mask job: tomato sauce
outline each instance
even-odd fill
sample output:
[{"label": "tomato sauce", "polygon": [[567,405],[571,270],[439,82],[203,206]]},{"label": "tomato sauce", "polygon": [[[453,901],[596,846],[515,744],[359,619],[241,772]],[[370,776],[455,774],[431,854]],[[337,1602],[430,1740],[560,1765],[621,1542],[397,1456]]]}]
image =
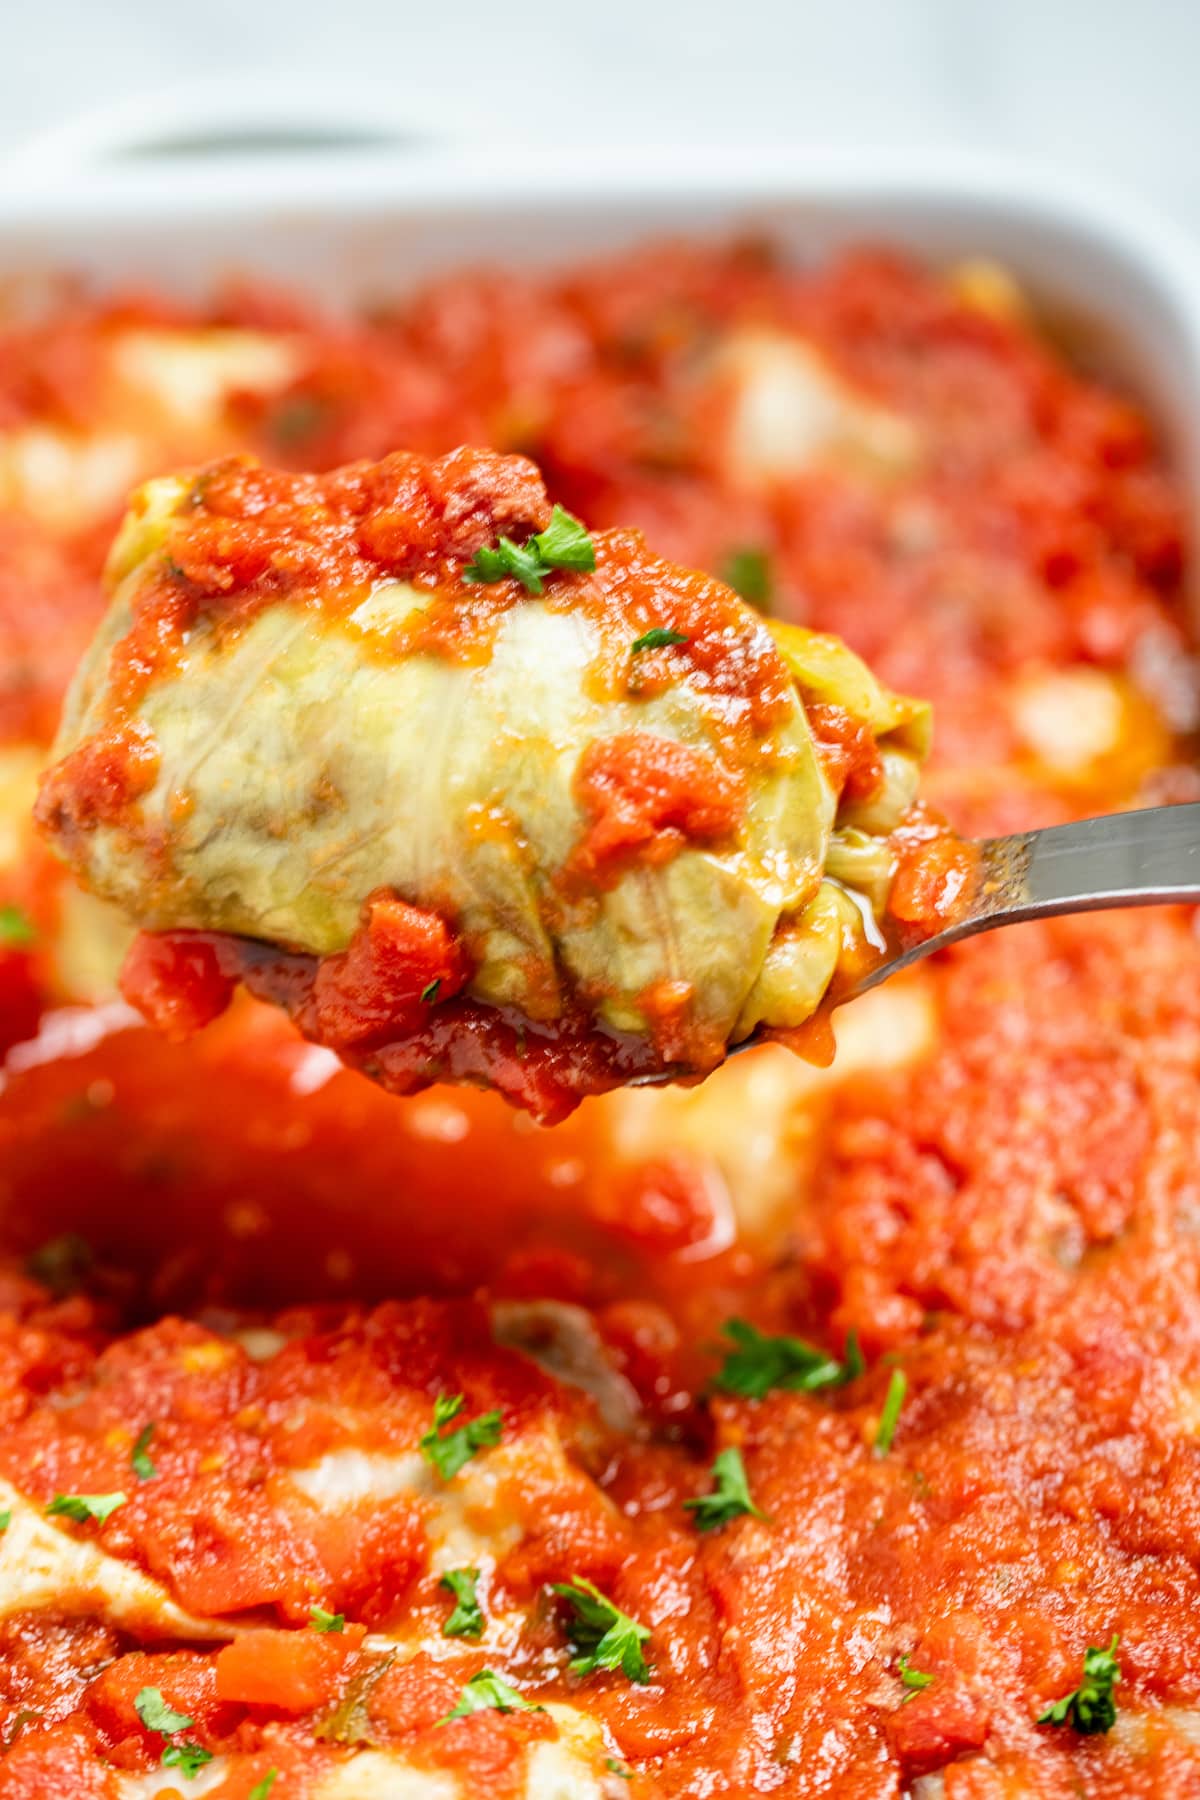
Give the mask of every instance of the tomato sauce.
[{"label": "tomato sauce", "polygon": [[[0,1097],[0,1475],[38,1509],[59,1493],[128,1495],[104,1521],[46,1521],[150,1576],[196,1617],[249,1626],[241,1642],[147,1641],[81,1589],[0,1618],[0,1798],[116,1800],[118,1777],[159,1767],[164,1741],[138,1719],[137,1694],[155,1686],[227,1772],[209,1792],[242,1800],[274,1769],[274,1800],[319,1794],[321,1778],[363,1744],[516,1800],[536,1746],[566,1743],[555,1714],[490,1709],[438,1725],[485,1665],[532,1702],[575,1707],[600,1733],[599,1792],[995,1800],[1010,1794],[1132,1800],[1200,1792],[1200,1523],[1200,1238],[1200,935],[1184,907],[1026,926],[944,952],[904,994],[929,1034],[906,1059],[879,1028],[864,1054],[847,1019],[841,1063],[772,1099],[771,1052],[741,1061],[694,1095],[591,1101],[550,1131],[468,1089],[390,1098],[243,994],[187,1042],[165,1042],[116,1004],[72,1008],[51,957],[60,893],[34,851],[0,872],[0,896],[34,921],[37,941],[0,949],[0,1007],[10,1050]],[[640,525],[655,549],[723,576],[734,549],[762,551],[777,612],[840,633],[892,683],[936,700],[935,800],[959,828],[998,831],[1196,790],[1186,740],[1183,497],[1136,406],[1073,369],[1024,316],[983,312],[945,279],[873,250],[800,271],[753,247],[679,245],[549,277],[458,274],[370,319],[330,320],[291,298],[244,289],[190,320],[290,330],[303,353],[287,389],[231,403],[247,448],[304,467],[472,441],[534,454],[556,499],[597,523]],[[921,456],[881,482],[826,464],[756,487],[723,462],[705,360],[740,327],[800,333],[855,390],[913,426]],[[89,627],[101,537],[56,536],[24,519],[0,527],[0,634],[22,650],[0,670],[0,721],[13,740],[45,736],[66,672],[64,618]],[[451,1604],[434,1559],[443,1489],[416,1449],[439,1394],[464,1394],[463,1420],[498,1411],[502,1438],[453,1478],[495,1480],[510,1511],[484,1519],[485,1611],[517,1622],[509,1650],[441,1635]],[[1116,742],[1091,769],[1035,756],[1022,721],[1027,681],[1080,672],[1137,685],[1154,766]],[[77,302],[0,354],[4,418],[95,417],[87,373],[113,315]],[[325,983],[334,1029],[355,1034],[359,958],[382,959],[405,1006],[421,974],[456,983],[452,952],[387,909]],[[582,1577],[649,1631],[645,1685],[609,1668],[572,1675],[571,1611],[552,1588]],[[843,1372],[824,1386],[732,1393],[719,1384],[733,1318],[805,1341]],[[344,1453],[412,1459],[430,1478],[324,1509],[295,1476]],[[1036,1722],[1117,1632],[1120,1673],[1110,1733]],[[573,1343],[576,1369],[600,1350],[605,1379],[585,1392],[498,1339],[500,1318]],[[911,831],[893,905],[922,916],[953,880],[936,839]],[[705,1531],[684,1504],[712,1493],[717,1454],[738,1450],[755,1508]],[[227,997],[220,955],[194,943],[190,1000],[194,1024]],[[27,608],[2,546],[19,541],[53,572]],[[832,733],[850,779],[871,780],[870,761]],[[346,1614],[344,1633],[316,1632],[311,1608]],[[130,1459],[150,1423],[148,1480]]]}]

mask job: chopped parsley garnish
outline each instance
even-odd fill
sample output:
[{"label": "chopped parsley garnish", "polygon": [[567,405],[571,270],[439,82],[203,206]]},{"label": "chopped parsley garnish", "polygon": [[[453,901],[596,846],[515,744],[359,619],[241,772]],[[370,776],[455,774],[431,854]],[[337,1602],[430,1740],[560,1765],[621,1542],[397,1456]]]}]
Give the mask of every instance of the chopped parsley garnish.
[{"label": "chopped parsley garnish", "polygon": [[633,1772],[613,1758],[608,1757],[605,1764],[606,1770],[623,1781],[633,1781]]},{"label": "chopped parsley garnish", "polygon": [[522,547],[506,536],[500,536],[495,547],[482,547],[463,571],[463,581],[475,584],[491,584],[510,577],[519,581],[533,595],[542,594],[544,578],[556,569],[589,572],[596,567],[594,545],[582,523],[558,504],[554,506],[550,523],[544,531],[533,535]]},{"label": "chopped parsley garnish", "polygon": [[127,1496],[122,1490],[108,1494],[76,1495],[56,1494],[45,1508],[46,1516],[63,1516],[81,1524],[91,1520],[102,1523],[116,1510],[126,1502]]},{"label": "chopped parsley garnish", "polygon": [[318,1606],[310,1608],[309,1623],[311,1628],[320,1633],[342,1633],[345,1628],[345,1613],[332,1613]]},{"label": "chopped parsley garnish", "polygon": [[702,1530],[715,1529],[741,1516],[749,1515],[765,1521],[766,1515],[755,1504],[750,1496],[745,1468],[740,1450],[732,1446],[721,1451],[714,1460],[711,1470],[714,1486],[712,1493],[684,1501],[684,1507],[694,1513],[697,1526]]},{"label": "chopped parsley garnish", "polygon": [[4,1750],[11,1749],[18,1738],[28,1725],[33,1724],[43,1716],[42,1709],[22,1708],[16,1713],[4,1742]]},{"label": "chopped parsley garnish", "polygon": [[544,1711],[543,1707],[527,1700],[499,1676],[487,1668],[481,1670],[466,1683],[455,1707],[436,1723],[440,1726],[483,1710],[497,1710],[505,1714],[516,1710],[529,1712]]},{"label": "chopped parsley garnish", "polygon": [[316,1740],[352,1747],[376,1743],[376,1734],[371,1722],[370,1701],[372,1693],[396,1661],[398,1651],[394,1647],[352,1678],[336,1705],[313,1727]]},{"label": "chopped parsley garnish", "polygon": [[729,555],[722,576],[724,582],[749,603],[761,609],[767,610],[774,590],[769,560],[764,551],[749,546],[732,551]]},{"label": "chopped parsley garnish", "polygon": [[464,1396],[440,1394],[435,1401],[433,1426],[419,1439],[420,1451],[445,1481],[449,1481],[482,1448],[493,1446],[501,1440],[502,1417],[499,1411],[490,1411],[469,1422],[450,1431],[443,1431],[461,1412],[465,1403]]},{"label": "chopped parsley garnish", "polygon": [[439,1586],[453,1595],[456,1603],[442,1627],[442,1635],[448,1637],[477,1638],[482,1636],[485,1626],[485,1618],[477,1597],[477,1586],[481,1573],[476,1567],[447,1570],[440,1579]]},{"label": "chopped parsley garnish", "polygon": [[569,1583],[553,1585],[553,1591],[571,1605],[575,1616],[568,1627],[568,1636],[578,1654],[568,1665],[571,1674],[586,1675],[600,1669],[620,1670],[634,1683],[646,1683],[650,1672],[640,1646],[650,1639],[650,1630],[623,1612],[592,1583],[584,1578],[574,1577]]},{"label": "chopped parsley garnish", "polygon": [[886,1455],[892,1448],[896,1429],[907,1388],[907,1378],[903,1370],[896,1368],[892,1372],[874,1437],[873,1450],[876,1456]]},{"label": "chopped parsley garnish", "polygon": [[631,646],[630,655],[636,655],[644,651],[664,648],[689,642],[688,635],[664,627],[654,627],[635,639]]},{"label": "chopped parsley garnish", "polygon": [[560,505],[554,505],[549,526],[531,540],[542,560],[551,568],[562,568],[591,573],[595,568],[595,549],[591,539],[581,522]]},{"label": "chopped parsley garnish", "polygon": [[722,1391],[760,1400],[773,1389],[811,1392],[848,1383],[863,1372],[865,1364],[855,1333],[848,1334],[844,1362],[796,1337],[784,1335],[768,1336],[741,1318],[730,1318],[722,1328],[724,1337],[733,1345],[712,1384]]},{"label": "chopped parsley garnish", "polygon": [[279,1776],[279,1770],[272,1768],[253,1786],[246,1800],[268,1800],[272,1790]]},{"label": "chopped parsley garnish", "polygon": [[275,410],[270,422],[270,431],[275,443],[284,448],[297,448],[314,437],[328,423],[331,409],[324,399],[312,395],[296,394],[285,399]]},{"label": "chopped parsley garnish", "polygon": [[0,1512],[0,1533],[6,1531],[11,1523],[12,1517],[12,1509],[6,1509]]},{"label": "chopped parsley garnish", "polygon": [[156,1474],[156,1467],[146,1452],[155,1428],[154,1423],[150,1422],[145,1425],[137,1437],[131,1453],[131,1465],[139,1480],[144,1481],[152,1479]]},{"label": "chopped parsley garnish", "polygon": [[178,1768],[185,1778],[192,1779],[202,1767],[213,1759],[213,1753],[202,1746],[191,1742],[167,1746],[163,1751],[161,1761],[163,1766]]},{"label": "chopped parsley garnish", "polygon": [[36,940],[37,933],[32,923],[24,912],[17,906],[10,904],[0,905],[0,947],[9,948],[21,948],[31,946]]},{"label": "chopped parsley garnish", "polygon": [[441,984],[441,978],[438,977],[429,982],[421,992],[420,999],[424,1004],[431,1004],[436,1000]]},{"label": "chopped parsley garnish", "polygon": [[910,1691],[905,1694],[903,1704],[915,1697],[916,1693],[930,1686],[935,1679],[934,1674],[912,1668],[906,1652],[899,1657],[898,1664],[899,1676],[903,1686]]},{"label": "chopped parsley garnish", "polygon": [[48,1288],[57,1300],[79,1289],[92,1266],[92,1252],[86,1240],[76,1233],[66,1233],[43,1244],[28,1257],[26,1267],[29,1274]]},{"label": "chopped parsley garnish", "polygon": [[[190,1728],[196,1723],[191,1717],[175,1710],[165,1701],[160,1689],[148,1686],[140,1690],[134,1701],[135,1710],[145,1729],[167,1737]],[[178,1768],[185,1778],[192,1780],[200,1768],[212,1760],[213,1753],[195,1743],[167,1744],[162,1753],[161,1762],[164,1767]]]},{"label": "chopped parsley garnish", "polygon": [[195,1722],[192,1718],[173,1709],[165,1700],[159,1688],[147,1686],[139,1691],[134,1702],[135,1710],[143,1726],[148,1730],[167,1735],[191,1728]]},{"label": "chopped parsley garnish", "polygon": [[1122,1676],[1116,1654],[1120,1635],[1114,1632],[1108,1649],[1090,1645],[1085,1652],[1083,1662],[1083,1679],[1078,1687],[1052,1703],[1037,1720],[1038,1725],[1070,1723],[1077,1732],[1087,1735],[1109,1732],[1116,1720],[1116,1705],[1113,1691]]}]

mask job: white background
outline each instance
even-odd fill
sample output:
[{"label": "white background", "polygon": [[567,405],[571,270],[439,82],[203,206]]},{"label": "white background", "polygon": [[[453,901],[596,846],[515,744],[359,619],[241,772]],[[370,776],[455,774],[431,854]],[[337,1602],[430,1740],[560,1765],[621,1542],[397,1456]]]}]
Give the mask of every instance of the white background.
[{"label": "white background", "polygon": [[724,0],[420,0],[193,0],[0,0],[4,48],[0,71],[0,151],[98,105],[171,93],[180,81],[238,76],[243,93],[278,96],[297,81],[330,83],[349,111],[416,128],[555,143],[605,141],[966,147],[1035,156],[1148,195],[1200,232],[1200,0]]}]

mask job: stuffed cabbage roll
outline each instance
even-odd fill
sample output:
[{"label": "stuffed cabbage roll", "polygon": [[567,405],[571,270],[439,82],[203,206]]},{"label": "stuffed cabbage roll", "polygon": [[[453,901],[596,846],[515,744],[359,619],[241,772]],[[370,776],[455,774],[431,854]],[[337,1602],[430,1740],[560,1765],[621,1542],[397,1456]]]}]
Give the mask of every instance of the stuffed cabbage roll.
[{"label": "stuffed cabbage roll", "polygon": [[287,1007],[306,1034],[401,1093],[442,1078],[492,1084],[545,1120],[561,1116],[584,1095],[646,1074],[703,1075],[751,1033],[793,1033],[815,1014],[840,973],[878,946],[893,876],[907,849],[940,836],[913,806],[930,731],[927,707],[888,693],[837,640],[764,620],[719,581],[658,559],[635,530],[592,532],[548,499],[537,469],[519,457],[463,449],[437,462],[404,453],[317,477],[271,471],[244,457],[147,484],[136,493],[107,565],[110,608],[71,689],[37,814],[43,829],[86,887],[123,907],[144,929],[125,966],[125,993],[166,1030],[192,1030],[225,1006],[237,981]]}]

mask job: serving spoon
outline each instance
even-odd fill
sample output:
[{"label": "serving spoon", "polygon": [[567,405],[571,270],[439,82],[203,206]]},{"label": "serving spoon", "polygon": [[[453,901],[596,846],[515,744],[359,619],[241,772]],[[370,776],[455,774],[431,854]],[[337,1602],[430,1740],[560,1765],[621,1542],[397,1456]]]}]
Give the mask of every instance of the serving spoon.
[{"label": "serving spoon", "polygon": [[[1075,913],[1177,902],[1200,902],[1200,801],[1100,816],[1009,836],[975,840],[977,876],[957,918],[941,932],[875,963],[837,994],[837,1006],[875,987],[928,956],[966,938],[1007,925]],[[637,1079],[629,1085],[658,1085],[673,1078],[669,1072]],[[729,1049],[730,1056],[763,1041],[758,1031]]]},{"label": "serving spoon", "polygon": [[1200,801],[1101,816],[1018,834],[976,841],[978,860],[976,880],[960,915],[941,932],[876,964],[854,983],[846,998],[873,988],[913,963],[964,938],[1012,924],[1079,912],[1200,900]]}]

